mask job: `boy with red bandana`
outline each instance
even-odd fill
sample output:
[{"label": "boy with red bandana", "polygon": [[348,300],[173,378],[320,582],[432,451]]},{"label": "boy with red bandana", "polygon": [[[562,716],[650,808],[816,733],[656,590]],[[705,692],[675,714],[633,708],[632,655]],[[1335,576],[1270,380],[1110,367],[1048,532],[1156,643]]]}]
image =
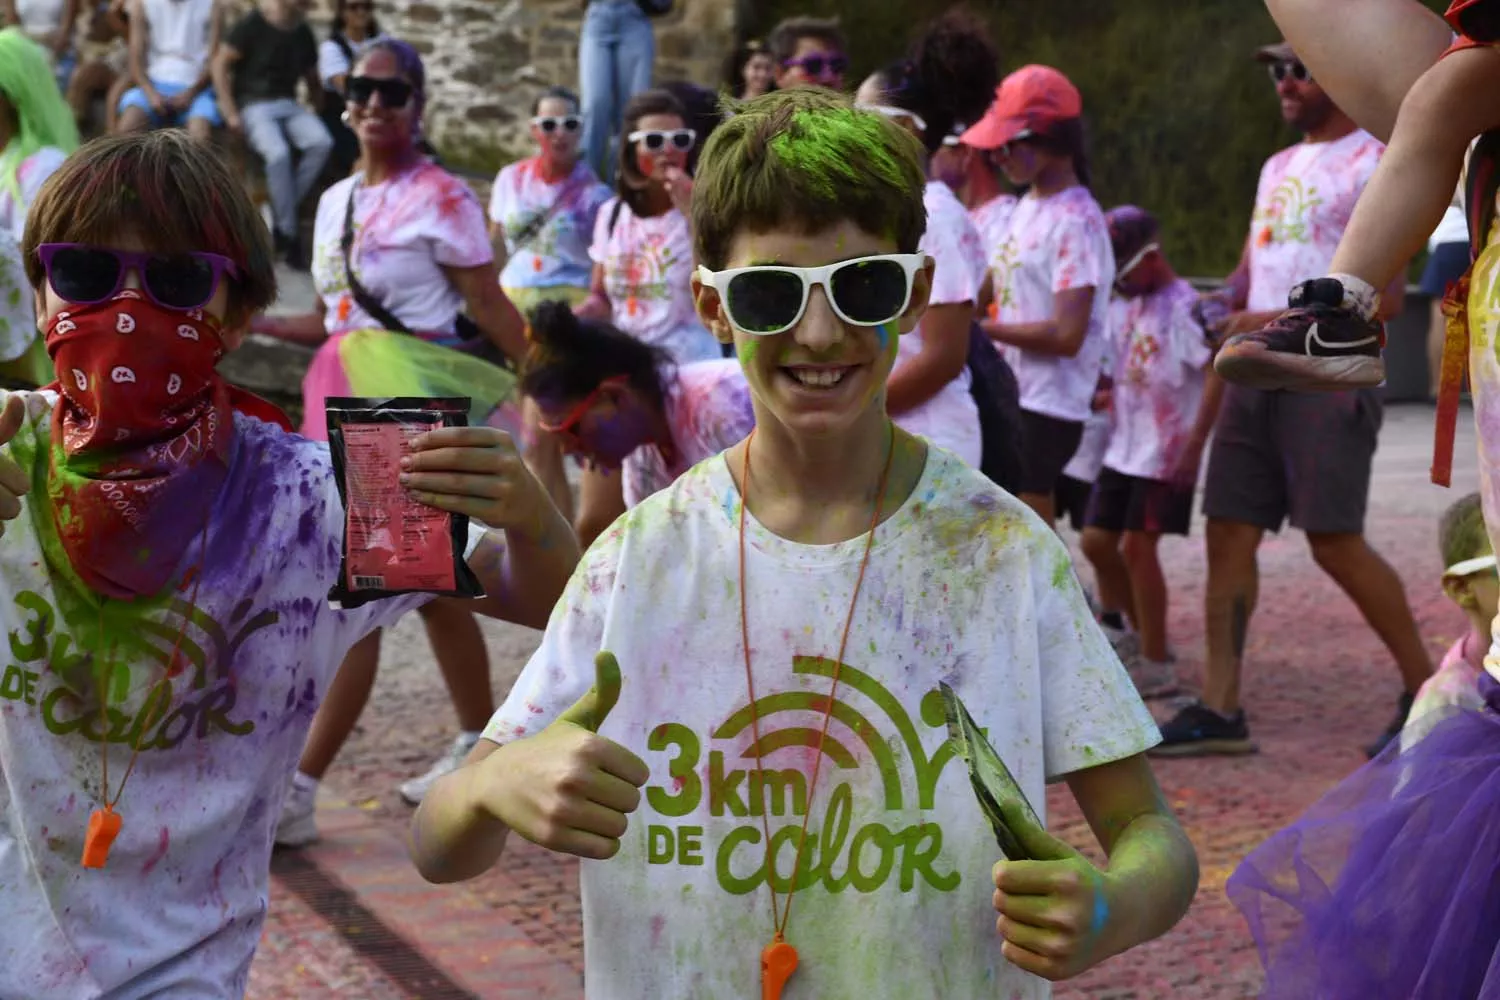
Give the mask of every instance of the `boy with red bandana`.
[{"label": "boy with red bandana", "polygon": [[[0,617],[11,640],[0,686],[0,939],[0,996],[46,1000],[185,996],[241,998],[266,908],[272,829],[314,711],[349,646],[426,600],[413,594],[334,611],[325,597],[339,576],[344,523],[327,447],[292,435],[278,411],[224,383],[215,365],[242,340],[249,317],[275,298],[266,228],[219,157],[178,131],[102,139],[75,154],[52,176],[32,207],[23,253],[57,380],[49,389],[8,398],[0,418],[0,517],[11,519],[0,547]],[[474,518],[466,555],[489,595],[475,607],[495,616],[541,626],[578,556],[570,531],[502,432],[478,427],[435,430],[412,441],[402,480],[421,502]]]}]

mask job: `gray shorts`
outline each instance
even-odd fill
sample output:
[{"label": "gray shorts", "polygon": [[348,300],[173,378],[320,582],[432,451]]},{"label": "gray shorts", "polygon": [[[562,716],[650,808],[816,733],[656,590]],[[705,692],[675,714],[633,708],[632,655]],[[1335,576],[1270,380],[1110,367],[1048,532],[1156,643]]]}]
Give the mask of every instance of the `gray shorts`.
[{"label": "gray shorts", "polygon": [[1377,388],[1324,393],[1265,391],[1228,384],[1213,441],[1206,475],[1203,514],[1209,518],[1243,523],[1278,532],[1284,522],[1311,534],[1362,534],[1374,457],[1383,416],[1383,405]]}]

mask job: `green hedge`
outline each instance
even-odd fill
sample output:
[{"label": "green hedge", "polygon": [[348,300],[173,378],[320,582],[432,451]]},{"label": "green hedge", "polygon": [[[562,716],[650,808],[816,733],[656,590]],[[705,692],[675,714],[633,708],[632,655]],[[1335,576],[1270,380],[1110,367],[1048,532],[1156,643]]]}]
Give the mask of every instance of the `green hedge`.
[{"label": "green hedge", "polygon": [[[1159,215],[1170,254],[1181,272],[1206,276],[1226,273],[1236,263],[1244,239],[1260,167],[1269,154],[1298,138],[1282,121],[1266,72],[1251,60],[1255,48],[1281,37],[1263,6],[1253,0],[1051,0],[993,0],[969,4],[990,21],[1006,70],[1037,61],[1066,71],[1082,92],[1089,126],[1096,193],[1105,206],[1132,201]],[[746,37],[762,36],[779,18],[796,14],[839,15],[849,36],[853,86],[876,66],[901,54],[915,24],[948,8],[949,2],[845,0],[770,0],[750,6]],[[1447,4],[1429,0],[1436,10]]]}]

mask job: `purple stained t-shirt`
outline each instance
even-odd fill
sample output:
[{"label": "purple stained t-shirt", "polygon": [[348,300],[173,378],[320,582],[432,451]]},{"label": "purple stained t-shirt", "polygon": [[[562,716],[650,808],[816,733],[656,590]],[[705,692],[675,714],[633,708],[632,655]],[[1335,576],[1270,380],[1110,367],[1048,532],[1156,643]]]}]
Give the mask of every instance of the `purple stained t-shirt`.
[{"label": "purple stained t-shirt", "polygon": [[[420,596],[377,601],[350,612],[331,610],[325,596],[339,572],[343,517],[326,448],[254,419],[236,415],[237,440],[231,470],[209,518],[205,567],[193,604],[191,586],[178,591],[167,608],[140,614],[136,646],[116,627],[108,658],[121,666],[101,723],[97,697],[84,702],[62,678],[79,660],[98,612],[79,608],[49,575],[32,519],[47,512],[34,498],[6,529],[0,552],[0,599],[9,643],[0,677],[0,964],[0,996],[45,1000],[174,996],[240,998],[266,911],[271,842],[286,784],[297,763],[312,716],[337,666],[353,642],[423,603]],[[113,794],[138,738],[141,753],[117,809],[124,823],[103,870],[84,870],[80,860],[87,824],[101,792],[101,765],[106,751]],[[22,443],[46,443],[51,416],[51,394],[30,393]],[[182,636],[166,712],[145,711],[148,692],[160,681],[179,631]],[[186,558],[198,564],[195,542]]]}]

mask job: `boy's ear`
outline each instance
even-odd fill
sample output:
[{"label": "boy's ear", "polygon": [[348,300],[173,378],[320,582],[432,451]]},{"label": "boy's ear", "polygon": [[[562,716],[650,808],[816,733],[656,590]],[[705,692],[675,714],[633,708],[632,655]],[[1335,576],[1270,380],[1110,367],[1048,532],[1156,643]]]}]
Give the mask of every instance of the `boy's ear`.
[{"label": "boy's ear", "polygon": [[1459,578],[1443,577],[1441,585],[1446,596],[1465,611],[1477,609],[1477,599],[1469,586],[1467,579]]},{"label": "boy's ear", "polygon": [[721,344],[733,344],[732,330],[726,316],[720,296],[714,288],[704,283],[695,269],[691,277],[691,289],[697,314],[700,320]]},{"label": "boy's ear", "polygon": [[911,332],[916,328],[928,307],[932,286],[932,279],[935,272],[935,258],[927,256],[924,266],[914,275],[910,301],[898,324],[900,333],[904,335]]}]

